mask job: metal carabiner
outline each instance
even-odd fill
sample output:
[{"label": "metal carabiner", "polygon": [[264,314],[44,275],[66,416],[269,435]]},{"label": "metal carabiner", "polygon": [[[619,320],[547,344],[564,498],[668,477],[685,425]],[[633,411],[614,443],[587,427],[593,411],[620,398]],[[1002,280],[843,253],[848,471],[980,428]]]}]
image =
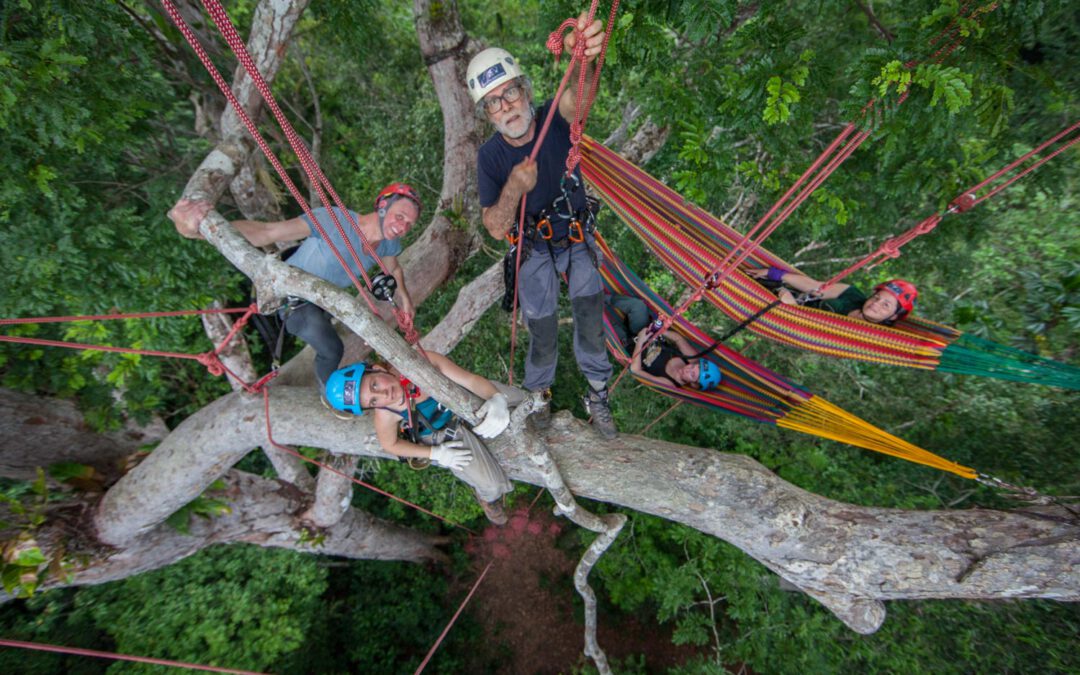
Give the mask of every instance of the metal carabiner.
[{"label": "metal carabiner", "polygon": [[570,222],[568,226],[568,238],[571,243],[582,243],[585,239],[585,234],[580,220],[575,219]]},{"label": "metal carabiner", "polygon": [[553,228],[549,219],[545,217],[536,224],[537,231],[543,240],[551,240],[553,236]]}]

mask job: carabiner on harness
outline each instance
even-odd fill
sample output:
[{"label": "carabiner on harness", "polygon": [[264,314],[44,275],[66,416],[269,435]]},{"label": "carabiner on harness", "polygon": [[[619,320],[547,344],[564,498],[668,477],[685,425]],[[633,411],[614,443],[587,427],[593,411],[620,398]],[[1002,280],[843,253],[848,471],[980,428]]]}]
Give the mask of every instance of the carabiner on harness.
[{"label": "carabiner on harness", "polygon": [[568,226],[568,240],[572,243],[580,243],[585,241],[585,233],[581,221],[577,219],[573,219]]},{"label": "carabiner on harness", "polygon": [[536,230],[542,239],[549,241],[553,238],[553,228],[549,218],[545,216],[536,223]]},{"label": "carabiner on harness", "polygon": [[551,209],[553,214],[567,220],[573,219],[575,214],[571,204],[571,197],[581,186],[580,181],[575,173],[564,174],[560,182],[560,188],[561,194],[552,202]]}]

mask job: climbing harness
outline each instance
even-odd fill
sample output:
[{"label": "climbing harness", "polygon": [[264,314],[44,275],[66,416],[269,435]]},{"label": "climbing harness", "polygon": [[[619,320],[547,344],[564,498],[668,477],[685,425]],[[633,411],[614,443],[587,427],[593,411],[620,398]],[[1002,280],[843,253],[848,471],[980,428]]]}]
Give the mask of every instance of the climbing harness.
[{"label": "climbing harness", "polygon": [[[529,160],[535,160],[550,127],[554,114],[558,113],[559,102],[575,66],[580,64],[578,84],[576,91],[575,119],[570,126],[570,137],[571,147],[566,160],[566,176],[572,176],[580,160],[579,146],[589,111],[595,98],[602,69],[605,59],[620,0],[613,0],[600,51],[597,57],[590,86],[586,91],[585,40],[576,40],[573,55],[561,80],[544,121],[539,130]],[[514,292],[511,307],[511,330],[508,383],[513,384],[517,321],[517,288],[518,272],[522,263],[522,247],[518,246],[515,257]],[[576,30],[577,19],[568,18],[554,31],[549,35],[546,45],[559,62],[563,49],[563,35],[568,30]],[[521,197],[516,240],[521,241],[525,228],[527,209],[527,195]],[[586,26],[593,23],[599,1],[593,0],[587,13]],[[565,176],[561,186],[564,197],[569,187]],[[482,99],[482,95],[474,96],[474,100]]]}]

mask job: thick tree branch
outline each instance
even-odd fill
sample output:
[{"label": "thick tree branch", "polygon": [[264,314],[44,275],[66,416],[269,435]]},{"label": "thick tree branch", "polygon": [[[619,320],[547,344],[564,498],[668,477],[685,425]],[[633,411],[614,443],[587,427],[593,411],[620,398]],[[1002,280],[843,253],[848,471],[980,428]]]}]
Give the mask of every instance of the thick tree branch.
[{"label": "thick tree branch", "polygon": [[[40,589],[101,584],[169,565],[214,544],[243,543],[359,559],[422,561],[446,561],[446,556],[435,547],[446,542],[444,538],[413,531],[351,509],[331,527],[317,531],[306,531],[296,515],[303,509],[306,499],[295,487],[283,482],[265,479],[239,471],[229,471],[223,478],[225,488],[210,495],[227,503],[230,512],[210,518],[191,516],[186,535],[165,524],[149,530],[118,548],[103,548],[92,542],[71,540],[70,533],[79,524],[56,522],[36,533],[36,541],[48,558],[57,552],[67,555],[74,564],[73,579],[47,578]],[[11,599],[0,591],[0,602]]]},{"label": "thick tree branch", "polygon": [[160,420],[144,428],[130,422],[121,430],[99,435],[90,429],[72,401],[39,397],[7,389],[0,389],[0,476],[31,481],[36,475],[37,468],[46,468],[55,463],[71,462],[92,466],[100,475],[103,483],[111,483],[123,473],[127,458],[139,451],[142,446],[159,441],[169,433]]},{"label": "thick tree branch", "polygon": [[[856,631],[873,632],[884,618],[883,600],[949,598],[979,599],[1036,597],[1080,601],[1080,552],[1077,524],[1046,516],[1061,515],[1052,508],[1039,513],[980,510],[952,511],[914,511],[854,506],[809,493],[782,480],[748,457],[625,435],[611,441],[604,441],[583,422],[560,412],[548,433],[537,436],[517,417],[509,430],[488,445],[511,479],[545,486],[544,472],[531,460],[533,443],[547,447],[572,493],[665,518],[727,540],[827,606]],[[275,437],[279,442],[325,448],[336,453],[383,457],[367,417],[341,422],[320,413],[320,405],[311,391],[278,386],[271,396],[271,412]],[[220,420],[219,431],[169,439],[132,474],[153,462],[168,444],[175,445],[176,464],[195,474],[214,452],[223,465],[261,441],[265,433],[261,405],[230,394],[191,419]],[[151,500],[140,502],[139,510],[158,508]],[[101,523],[108,509],[102,508],[97,519]],[[155,494],[151,484],[141,494]]]},{"label": "thick tree branch", "polygon": [[[226,376],[234,392],[242,391],[243,384],[253,382],[258,378],[252,362],[247,342],[242,333],[238,333],[218,355],[222,362],[228,369]],[[300,459],[269,446],[264,446],[263,450],[280,478],[306,491],[312,491],[315,487],[315,482]],[[204,328],[211,341],[216,345],[222,344],[235,323],[228,315],[220,314],[201,315]],[[216,301],[211,305],[218,309],[222,304]],[[240,377],[239,381],[228,373],[234,373]]]},{"label": "thick tree branch", "polygon": [[420,342],[425,349],[448,354],[464,336],[468,334],[483,315],[503,295],[502,260],[492,265],[471,282],[461,289],[453,306],[447,314]]}]

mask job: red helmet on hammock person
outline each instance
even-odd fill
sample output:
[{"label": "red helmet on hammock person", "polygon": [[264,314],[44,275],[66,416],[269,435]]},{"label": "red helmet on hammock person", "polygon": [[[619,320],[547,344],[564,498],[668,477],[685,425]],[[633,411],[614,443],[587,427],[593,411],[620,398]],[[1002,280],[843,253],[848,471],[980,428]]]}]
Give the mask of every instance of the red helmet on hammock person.
[{"label": "red helmet on hammock person", "polygon": [[[786,304],[798,304],[864,320],[872,323],[889,325],[905,317],[913,311],[918,294],[916,286],[905,279],[893,279],[875,286],[873,294],[868,297],[854,285],[835,283],[822,290],[823,282],[783,268],[772,267],[745,270],[749,276],[764,281],[783,284],[777,291],[780,301]],[[792,290],[801,292],[805,296],[797,299]]]}]

